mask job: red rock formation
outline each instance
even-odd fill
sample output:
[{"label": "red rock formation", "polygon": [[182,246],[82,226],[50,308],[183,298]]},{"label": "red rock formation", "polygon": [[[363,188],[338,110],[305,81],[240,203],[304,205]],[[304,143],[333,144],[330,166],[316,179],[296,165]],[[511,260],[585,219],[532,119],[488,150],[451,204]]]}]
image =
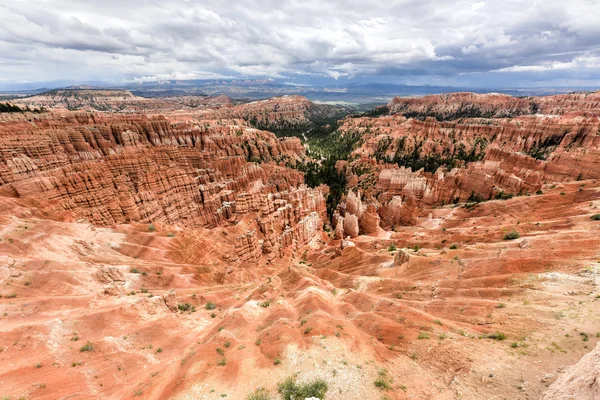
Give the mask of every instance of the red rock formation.
[{"label": "red rock formation", "polygon": [[[360,135],[362,145],[353,152],[347,174],[350,187],[361,187],[367,202],[373,203],[385,227],[415,223],[419,209],[457,202],[492,199],[501,194],[517,195],[535,193],[545,184],[580,179],[600,178],[600,118],[598,114],[586,113],[570,113],[562,116],[522,116],[515,118],[475,118],[440,122],[430,117],[422,121],[397,115],[374,118],[346,118],[339,129],[344,135]],[[440,113],[455,113],[467,103],[499,117],[508,109],[525,109],[529,102],[534,101],[558,112],[568,111],[585,101],[588,108],[593,111],[597,94],[521,99],[503,95],[478,95],[461,93],[457,94],[393,100],[392,105],[405,106],[416,112],[433,109]],[[363,212],[357,210],[357,201],[352,192],[347,196],[345,208],[360,219]],[[416,170],[397,166],[396,163],[420,168]],[[402,205],[409,197],[411,204],[409,208]],[[358,223],[363,226],[372,222]],[[449,170],[443,165],[452,165]]]},{"label": "red rock formation", "polygon": [[476,117],[499,118],[538,113],[543,114],[559,115],[571,112],[587,112],[600,113],[600,92],[586,92],[537,97],[514,97],[502,94],[480,94],[463,92],[405,98],[396,97],[387,105],[391,113],[401,113],[413,116],[436,116],[440,119],[451,119],[469,117]]},{"label": "red rock formation", "polygon": [[[259,214],[260,239],[265,245],[264,252],[279,255],[282,247],[303,245],[311,241],[323,225],[314,221],[325,217],[325,203],[322,190],[303,188],[303,173],[279,165],[287,162],[293,164],[304,157],[304,149],[297,138],[277,139],[272,133],[225,122],[170,122],[164,117],[126,116],[72,113],[68,114],[44,114],[29,122],[22,114],[0,125],[0,192],[19,198],[42,198],[50,200],[49,212],[70,211],[77,218],[84,218],[96,225],[109,225],[134,222],[211,227],[235,223],[253,214]],[[248,253],[242,261],[255,260],[264,250],[257,247],[258,239],[239,243],[237,252]]]}]

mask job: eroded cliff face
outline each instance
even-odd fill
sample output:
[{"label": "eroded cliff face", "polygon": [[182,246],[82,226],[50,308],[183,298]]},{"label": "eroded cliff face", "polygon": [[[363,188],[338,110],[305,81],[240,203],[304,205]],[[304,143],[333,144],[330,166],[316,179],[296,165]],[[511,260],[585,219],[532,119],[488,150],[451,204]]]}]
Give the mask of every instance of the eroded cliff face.
[{"label": "eroded cliff face", "polygon": [[188,111],[209,108],[214,108],[231,106],[231,100],[225,96],[208,97],[204,96],[188,96],[153,98],[149,98],[138,96],[127,90],[113,89],[56,89],[36,95],[12,100],[14,104],[38,108],[42,107],[57,112],[79,111],[129,113],[141,113],[158,114],[180,110]]},{"label": "eroded cliff face", "polygon": [[304,157],[304,149],[297,138],[277,139],[272,133],[258,130],[233,121],[193,120],[173,123],[161,116],[117,116],[106,114],[71,113],[66,115],[44,114],[33,119],[19,115],[0,125],[0,192],[12,197],[48,200],[47,212],[65,218],[84,219],[99,227],[125,223],[139,223],[205,227],[234,225],[246,219],[255,218],[255,222],[247,224],[249,231],[258,230],[257,240],[248,245],[241,241],[236,252],[242,260],[246,260],[245,252],[280,256],[283,248],[307,243],[315,238],[321,230],[325,207],[323,189],[310,189],[303,186],[303,174],[282,165],[299,162]]},{"label": "eroded cliff face", "polygon": [[515,97],[503,94],[480,94],[464,92],[406,98],[395,97],[387,106],[391,114],[400,113],[408,117],[423,119],[429,116],[434,117],[441,121],[462,118],[507,118],[530,114],[541,114],[560,115],[572,112],[591,112],[598,113],[600,109],[600,92],[586,92],[538,97]]},{"label": "eroded cliff face", "polygon": [[[346,118],[339,129],[342,135],[360,138],[348,164],[340,164],[339,168],[346,174],[350,187],[360,192],[364,200],[380,217],[382,226],[388,229],[399,225],[414,224],[418,215],[425,216],[431,208],[446,204],[483,201],[500,197],[523,195],[532,195],[553,183],[600,177],[600,118],[597,112],[569,112],[580,105],[593,111],[598,109],[597,93],[587,95],[579,94],[545,98],[521,99],[503,95],[486,95],[464,94],[434,96],[445,102],[431,103],[431,96],[418,99],[395,99],[391,104],[402,104],[442,112],[441,105],[450,106],[450,113],[456,113],[457,105],[468,104],[490,111],[490,115],[501,116],[507,109],[516,109],[522,102],[536,102],[557,112],[570,111],[563,115],[524,115],[513,118],[463,118],[450,121],[439,121],[428,115],[423,121],[398,114],[373,118]],[[369,222],[361,222],[360,215],[348,210],[348,204],[355,200],[349,194],[345,209],[341,207],[342,221],[346,211],[357,216],[359,226],[373,225],[374,219],[369,215]],[[359,232],[375,231],[371,228]]]}]

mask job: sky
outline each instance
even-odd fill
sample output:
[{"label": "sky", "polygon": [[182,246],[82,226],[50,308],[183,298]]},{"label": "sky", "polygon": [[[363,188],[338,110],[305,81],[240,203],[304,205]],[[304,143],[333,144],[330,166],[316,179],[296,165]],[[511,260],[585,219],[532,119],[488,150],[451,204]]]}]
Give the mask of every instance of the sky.
[{"label": "sky", "polygon": [[398,1],[354,0],[207,0],[203,1],[187,0],[153,1],[143,0],[9,0],[0,0],[0,86],[61,81],[129,83],[181,79],[269,78],[292,84],[318,85],[354,82],[367,82],[474,87],[600,86],[600,0],[402,0]]}]

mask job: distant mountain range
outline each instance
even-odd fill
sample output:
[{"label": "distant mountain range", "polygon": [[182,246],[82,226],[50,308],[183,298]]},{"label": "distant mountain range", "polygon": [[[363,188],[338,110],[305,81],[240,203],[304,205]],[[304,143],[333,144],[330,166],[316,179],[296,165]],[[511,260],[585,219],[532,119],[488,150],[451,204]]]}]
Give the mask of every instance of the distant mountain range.
[{"label": "distant mountain range", "polygon": [[74,85],[68,81],[0,85],[0,98],[9,98],[41,93],[58,88],[86,89],[97,88],[117,88],[130,90],[134,95],[146,97],[165,97],[187,95],[199,95],[206,96],[225,95],[233,99],[255,100],[284,95],[301,95],[313,101],[321,102],[367,104],[385,104],[395,96],[416,96],[452,92],[470,92],[481,93],[498,92],[518,96],[547,95],[599,89],[587,87],[523,88],[481,88],[425,85],[417,86],[383,83],[362,83],[322,86],[298,85],[266,79],[256,80],[243,80],[171,80],[152,82],[117,84],[109,84],[101,82],[91,82],[84,85]]}]

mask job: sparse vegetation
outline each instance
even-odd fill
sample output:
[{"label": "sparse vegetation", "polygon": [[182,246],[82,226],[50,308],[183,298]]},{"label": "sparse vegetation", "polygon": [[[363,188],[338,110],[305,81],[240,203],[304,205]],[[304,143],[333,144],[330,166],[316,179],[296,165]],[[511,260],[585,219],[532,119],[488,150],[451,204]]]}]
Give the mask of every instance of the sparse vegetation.
[{"label": "sparse vegetation", "polygon": [[429,335],[425,332],[420,332],[418,336],[418,339],[421,340],[425,339],[429,339]]},{"label": "sparse vegetation", "polygon": [[521,236],[520,235],[516,230],[511,230],[511,231],[506,233],[504,236],[504,240],[512,240],[517,239]]},{"label": "sparse vegetation", "polygon": [[596,215],[592,215],[591,218],[591,219],[596,221],[600,221],[600,214],[594,214]]},{"label": "sparse vegetation", "polygon": [[177,305],[178,309],[182,312],[188,311],[193,312],[195,311],[195,307],[192,305],[188,303],[182,303],[184,304],[179,304]]},{"label": "sparse vegetation", "polygon": [[323,400],[328,389],[328,384],[322,379],[316,379],[307,383],[299,384],[295,375],[287,378],[282,382],[278,384],[278,391],[281,395],[283,400],[292,400],[303,399],[312,397],[316,397]]},{"label": "sparse vegetation", "polygon": [[224,357],[222,358],[217,361],[217,365],[220,366],[225,366],[227,363],[226,357],[225,359]]},{"label": "sparse vegetation", "polygon": [[391,252],[396,251],[397,249],[396,245],[393,243],[388,247],[388,251]]},{"label": "sparse vegetation", "polygon": [[378,377],[377,378],[374,382],[374,384],[378,389],[383,390],[391,390],[392,386],[391,385],[393,381],[386,370],[385,369],[381,369],[378,373]]},{"label": "sparse vegetation", "polygon": [[494,332],[496,333],[491,333],[486,335],[485,337],[491,339],[502,341],[506,339],[506,335],[500,332]]},{"label": "sparse vegetation", "polygon": [[269,393],[265,388],[258,388],[253,392],[249,394],[246,398],[246,400],[272,400],[272,398]]},{"label": "sparse vegetation", "polygon": [[449,249],[456,250],[454,249],[458,249],[458,245],[457,244],[454,244],[450,245]]},{"label": "sparse vegetation", "polygon": [[87,341],[85,345],[84,345],[80,348],[80,352],[92,352],[94,349],[94,347],[92,343],[88,341]]},{"label": "sparse vegetation", "polygon": [[260,307],[265,308],[269,307],[270,305],[271,300],[265,300],[267,301],[260,302],[259,305]]},{"label": "sparse vegetation", "polygon": [[205,306],[205,309],[208,310],[213,310],[217,308],[217,305],[215,303],[211,302],[207,302]]}]

